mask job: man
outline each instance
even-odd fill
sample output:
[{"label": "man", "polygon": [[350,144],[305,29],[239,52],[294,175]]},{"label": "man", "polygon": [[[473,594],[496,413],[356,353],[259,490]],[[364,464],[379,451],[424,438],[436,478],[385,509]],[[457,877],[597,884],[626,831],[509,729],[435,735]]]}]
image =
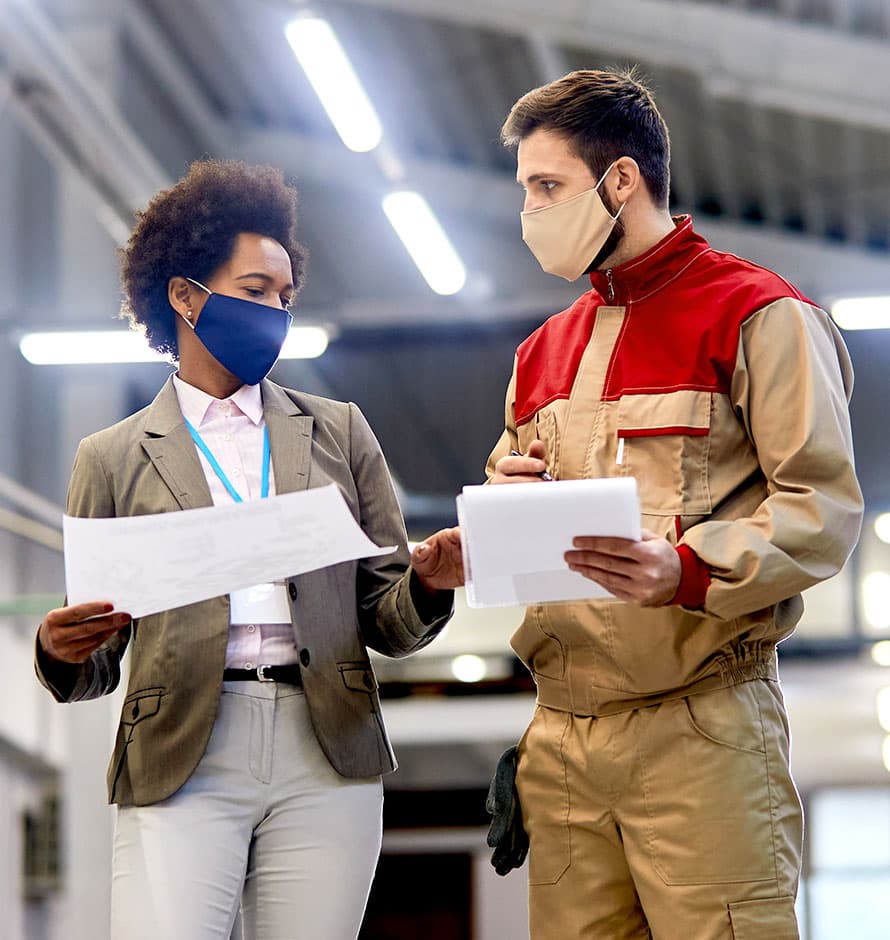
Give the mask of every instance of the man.
[{"label": "man", "polygon": [[802,813],[789,770],[788,726],[777,676],[776,644],[789,635],[802,613],[800,591],[838,572],[856,542],[863,503],[854,472],[848,410],[853,375],[843,342],[828,317],[779,276],[757,265],[712,249],[685,218],[668,213],[669,134],[649,92],[631,73],[581,70],[525,95],[514,106],[501,132],[506,145],[517,149],[519,182],[524,188],[523,237],[545,270],[571,280],[587,272],[593,288],[520,344],[507,396],[505,431],[486,468],[491,483],[538,482],[546,469],[554,479],[635,476],[645,528],[641,542],[595,537],[595,518],[566,554],[568,566],[608,589],[617,599],[530,607],[512,643],[536,679],[538,708],[519,748],[517,789],[530,844],[530,921],[533,940],[642,938],[780,940],[798,937],[794,908],[801,857]]}]

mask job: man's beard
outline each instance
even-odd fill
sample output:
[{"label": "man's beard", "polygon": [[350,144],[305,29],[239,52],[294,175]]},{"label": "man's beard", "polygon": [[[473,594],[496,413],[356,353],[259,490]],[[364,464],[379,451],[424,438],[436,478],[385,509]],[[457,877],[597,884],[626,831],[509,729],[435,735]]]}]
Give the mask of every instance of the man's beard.
[{"label": "man's beard", "polygon": [[[617,249],[625,234],[625,230],[622,219],[620,217],[616,222],[606,241],[584,273],[589,274],[602,268],[605,262]],[[603,191],[601,198],[608,212],[614,218],[616,214],[615,209],[608,194]]]}]

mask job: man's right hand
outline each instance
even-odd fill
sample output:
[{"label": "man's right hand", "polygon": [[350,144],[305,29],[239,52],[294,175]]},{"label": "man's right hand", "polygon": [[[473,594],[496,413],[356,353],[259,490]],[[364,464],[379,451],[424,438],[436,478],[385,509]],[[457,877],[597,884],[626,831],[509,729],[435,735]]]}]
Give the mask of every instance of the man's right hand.
[{"label": "man's right hand", "polygon": [[544,458],[547,451],[542,441],[536,439],[530,443],[527,455],[508,455],[501,458],[495,463],[495,472],[490,481],[492,484],[510,483],[544,482],[540,475],[548,470]]},{"label": "man's right hand", "polygon": [[130,623],[131,617],[126,613],[113,611],[113,605],[106,602],[90,602],[55,609],[49,612],[41,623],[38,634],[38,643],[47,656],[54,660],[75,664],[83,662],[108,639]]}]

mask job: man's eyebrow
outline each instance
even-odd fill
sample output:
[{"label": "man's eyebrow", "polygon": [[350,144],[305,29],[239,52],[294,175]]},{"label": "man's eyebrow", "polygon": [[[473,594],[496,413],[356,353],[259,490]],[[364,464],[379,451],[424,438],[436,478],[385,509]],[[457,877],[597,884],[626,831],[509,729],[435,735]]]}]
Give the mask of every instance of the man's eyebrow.
[{"label": "man's eyebrow", "polygon": [[553,178],[554,174],[540,173],[530,175],[524,183],[519,177],[516,181],[521,187],[541,180],[548,179],[548,180]]}]

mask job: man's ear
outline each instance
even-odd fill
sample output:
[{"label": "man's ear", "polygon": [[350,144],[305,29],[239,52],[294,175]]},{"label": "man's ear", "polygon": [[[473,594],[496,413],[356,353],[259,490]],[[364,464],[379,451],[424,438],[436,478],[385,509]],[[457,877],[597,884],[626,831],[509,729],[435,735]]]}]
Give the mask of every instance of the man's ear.
[{"label": "man's ear", "polygon": [[193,305],[191,297],[191,286],[185,278],[180,276],[174,276],[169,279],[168,284],[168,301],[176,312],[183,317],[188,317],[193,311]]},{"label": "man's ear", "polygon": [[615,162],[616,180],[614,184],[615,203],[623,204],[636,192],[642,183],[642,178],[639,167],[635,159],[627,156],[622,156]]}]

